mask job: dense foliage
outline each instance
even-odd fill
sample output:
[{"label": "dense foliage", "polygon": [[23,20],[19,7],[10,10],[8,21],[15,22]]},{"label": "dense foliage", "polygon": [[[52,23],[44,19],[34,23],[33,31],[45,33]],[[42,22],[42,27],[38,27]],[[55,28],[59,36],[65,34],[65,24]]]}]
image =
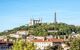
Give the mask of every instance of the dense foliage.
[{"label": "dense foliage", "polygon": [[[80,33],[80,27],[78,26],[70,25],[63,23],[56,23],[58,24],[52,23],[49,24],[45,23],[41,23],[43,24],[38,24],[30,26],[27,25],[27,26],[24,25],[19,27],[13,28],[15,29],[5,31],[0,33],[0,35],[6,35],[14,33],[16,33],[16,31],[22,30],[26,30],[30,32],[28,33],[38,36],[45,36],[50,34],[55,35],[60,35],[71,34],[73,32]],[[55,30],[59,32],[48,32],[48,30]]]},{"label": "dense foliage", "polygon": [[14,44],[13,42],[13,45],[11,49],[12,50],[36,50],[36,46],[34,46],[34,44],[30,42],[26,41],[24,41],[20,39],[21,40],[17,40]]},{"label": "dense foliage", "polygon": [[72,39],[71,38],[70,46],[70,50],[80,50],[80,37]]}]

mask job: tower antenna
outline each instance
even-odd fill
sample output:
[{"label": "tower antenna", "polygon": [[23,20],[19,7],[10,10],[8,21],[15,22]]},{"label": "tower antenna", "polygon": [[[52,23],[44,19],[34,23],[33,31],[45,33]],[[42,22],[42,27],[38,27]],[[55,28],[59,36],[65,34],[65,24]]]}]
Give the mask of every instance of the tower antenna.
[{"label": "tower antenna", "polygon": [[54,23],[56,24],[57,23],[56,16],[56,11],[54,14]]}]

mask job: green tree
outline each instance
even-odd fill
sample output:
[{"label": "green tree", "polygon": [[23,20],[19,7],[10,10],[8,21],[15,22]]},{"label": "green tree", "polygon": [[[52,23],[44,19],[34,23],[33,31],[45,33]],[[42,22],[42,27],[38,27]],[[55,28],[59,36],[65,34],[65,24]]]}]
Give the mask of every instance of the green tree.
[{"label": "green tree", "polygon": [[25,42],[22,40],[17,40],[13,45],[11,50],[35,50],[36,48],[33,43],[29,42]]},{"label": "green tree", "polygon": [[70,46],[70,50],[80,50],[80,37],[78,38],[71,39]]}]

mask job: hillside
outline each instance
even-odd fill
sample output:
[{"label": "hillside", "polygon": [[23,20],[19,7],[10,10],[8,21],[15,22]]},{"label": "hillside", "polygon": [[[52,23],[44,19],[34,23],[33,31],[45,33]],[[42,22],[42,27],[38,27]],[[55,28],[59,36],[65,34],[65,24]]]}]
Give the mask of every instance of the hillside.
[{"label": "hillside", "polygon": [[[6,35],[15,33],[20,30],[28,30],[30,34],[32,34],[36,36],[42,36],[51,35],[49,34],[54,35],[60,35],[71,34],[73,32],[80,33],[80,27],[78,26],[70,25],[63,23],[59,23],[55,24],[53,23],[48,24],[46,23],[41,23],[43,24],[38,24],[31,26],[26,26],[24,25],[19,27],[13,28],[15,29],[5,31],[0,33],[0,35]],[[52,31],[56,30],[58,32],[47,32],[50,30],[54,30]]]}]

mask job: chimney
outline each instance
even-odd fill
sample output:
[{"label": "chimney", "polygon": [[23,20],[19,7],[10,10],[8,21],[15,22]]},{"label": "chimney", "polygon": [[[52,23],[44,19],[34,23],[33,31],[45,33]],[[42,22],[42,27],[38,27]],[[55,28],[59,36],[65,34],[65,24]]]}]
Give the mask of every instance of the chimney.
[{"label": "chimney", "polygon": [[58,39],[60,39],[60,36],[58,36]]},{"label": "chimney", "polygon": [[43,41],[48,40],[46,39],[48,38],[44,37]]},{"label": "chimney", "polygon": [[54,38],[57,38],[56,34]]},{"label": "chimney", "polygon": [[64,40],[66,40],[66,35],[64,35]]}]

